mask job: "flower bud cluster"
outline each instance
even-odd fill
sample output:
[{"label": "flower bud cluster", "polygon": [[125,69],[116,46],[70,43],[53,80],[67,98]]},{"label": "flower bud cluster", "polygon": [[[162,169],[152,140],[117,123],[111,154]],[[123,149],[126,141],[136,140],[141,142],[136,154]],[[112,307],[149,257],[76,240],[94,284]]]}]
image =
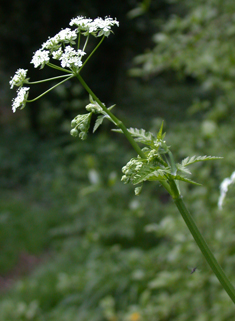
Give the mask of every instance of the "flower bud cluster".
[{"label": "flower bud cluster", "polygon": [[[87,111],[91,112],[95,114],[104,114],[102,107],[98,104],[96,100],[90,95],[89,94],[89,99],[90,103],[85,107]],[[103,105],[105,106],[104,102]]]},{"label": "flower bud cluster", "polygon": [[86,110],[93,113],[98,114],[102,113],[103,110],[100,105],[97,105],[99,104],[95,102],[93,103],[88,104],[85,108],[88,109]]},{"label": "flower bud cluster", "polygon": [[[161,181],[166,179],[165,175],[170,174],[170,170],[167,163],[162,159],[159,151],[152,149],[148,147],[144,147],[141,151],[145,154],[146,158],[142,158],[138,155],[137,158],[132,158],[122,169],[123,175],[121,180],[125,183],[132,183],[133,185],[140,184],[147,180],[157,180]],[[141,191],[137,189],[135,192],[137,195]]]},{"label": "flower bud cluster", "polygon": [[90,127],[90,124],[92,113],[88,113],[88,114],[81,115],[77,115],[71,122],[71,126],[72,128],[70,132],[71,135],[75,137],[79,136],[82,140],[85,140],[87,137],[87,133]]},{"label": "flower bud cluster", "polygon": [[123,165],[122,171],[124,175],[122,176],[121,181],[123,181],[125,184],[130,182],[134,180],[133,179],[137,178],[139,174],[138,173],[141,169],[143,166],[143,159],[139,158],[132,158],[124,167]]}]

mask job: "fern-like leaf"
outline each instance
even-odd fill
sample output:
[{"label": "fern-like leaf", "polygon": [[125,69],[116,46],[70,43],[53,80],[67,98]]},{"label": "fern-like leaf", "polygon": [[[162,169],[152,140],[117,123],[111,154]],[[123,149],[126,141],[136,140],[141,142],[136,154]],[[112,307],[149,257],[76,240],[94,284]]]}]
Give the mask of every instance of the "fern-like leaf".
[{"label": "fern-like leaf", "polygon": [[184,177],[180,175],[172,175],[172,177],[173,179],[182,181],[196,185],[199,185],[200,187],[201,184],[189,179]]},{"label": "fern-like leaf", "polygon": [[[128,130],[128,131],[135,140],[137,142],[142,143],[147,145],[152,146],[155,139],[155,138],[152,133],[148,132],[143,129],[131,128],[130,128],[126,130]],[[113,129],[113,131],[117,132],[122,133],[122,130],[120,129]]]},{"label": "fern-like leaf", "polygon": [[147,166],[145,167],[143,167],[133,178],[132,176],[132,181],[133,185],[136,185],[141,183],[145,181],[157,181],[166,180],[166,177],[163,176],[166,174],[166,170],[158,169],[154,168],[150,168]]},{"label": "fern-like leaf", "polygon": [[184,167],[192,164],[198,162],[202,161],[215,160],[222,159],[223,157],[212,156],[208,156],[204,155],[206,156],[201,156],[195,157],[197,156],[193,156],[190,158],[191,157],[187,157],[182,161],[181,165]]},{"label": "fern-like leaf", "polygon": [[178,171],[188,174],[192,174],[191,173],[188,168],[184,166],[181,164],[176,164],[176,167]]}]

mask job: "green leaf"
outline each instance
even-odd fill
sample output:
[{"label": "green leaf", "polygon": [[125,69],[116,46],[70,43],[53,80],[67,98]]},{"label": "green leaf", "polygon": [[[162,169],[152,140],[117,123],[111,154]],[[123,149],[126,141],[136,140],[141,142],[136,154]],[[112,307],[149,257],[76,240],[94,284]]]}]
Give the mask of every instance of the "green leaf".
[{"label": "green leaf", "polygon": [[[105,118],[109,118],[111,120],[107,114],[105,112],[101,111],[104,114],[99,116],[98,116],[93,129],[93,134],[103,122],[103,121]],[[109,110],[113,109],[116,105],[115,104],[111,106],[107,109]]]},{"label": "green leaf", "polygon": [[182,181],[196,185],[202,186],[201,185],[201,184],[189,179],[184,177],[180,175],[171,175],[171,176],[173,179]]},{"label": "green leaf", "polygon": [[129,178],[134,186],[141,183],[145,181],[159,181],[166,180],[166,179],[165,175],[170,173],[170,172],[169,168],[163,169],[162,169],[159,167],[150,167],[149,164],[145,164],[143,163],[142,167],[137,170],[136,170],[133,168],[130,175],[126,174]]},{"label": "green leaf", "polygon": [[159,131],[157,135],[157,140],[161,140],[164,139],[165,135],[166,134],[161,133],[163,132],[163,122],[164,124],[163,120]]},{"label": "green leaf", "polygon": [[105,115],[101,115],[97,117],[93,130],[93,134],[103,122],[104,118],[108,117]]},{"label": "green leaf", "polygon": [[[133,138],[134,136],[135,141],[138,142],[151,146],[153,146],[153,141],[154,143],[155,138],[153,134],[144,130],[145,129],[130,128],[126,130],[130,133]],[[113,129],[113,131],[117,132],[122,133],[122,130],[118,129]]]},{"label": "green leaf", "polygon": [[166,171],[161,169],[156,169],[158,170],[152,169],[146,168],[146,169],[139,172],[138,173],[132,180],[132,183],[135,185],[145,181],[158,181],[165,180],[167,179],[163,176],[166,174]]},{"label": "green leaf", "polygon": [[192,174],[191,173],[188,168],[187,168],[181,164],[176,164],[177,170],[188,174]]},{"label": "green leaf", "polygon": [[197,162],[204,161],[213,160],[222,159],[223,157],[212,156],[208,156],[204,155],[206,156],[201,156],[195,157],[197,156],[193,156],[190,158],[191,157],[187,157],[182,161],[181,165],[184,166],[182,167],[190,165]]},{"label": "green leaf", "polygon": [[109,107],[108,106],[108,110],[111,110],[117,105],[115,104]]}]

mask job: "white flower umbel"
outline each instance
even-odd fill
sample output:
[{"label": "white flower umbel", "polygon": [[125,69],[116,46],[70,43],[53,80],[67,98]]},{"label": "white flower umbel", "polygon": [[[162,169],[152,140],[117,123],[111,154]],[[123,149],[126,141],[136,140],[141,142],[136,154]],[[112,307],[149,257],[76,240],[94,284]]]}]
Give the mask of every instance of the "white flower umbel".
[{"label": "white flower umbel", "polygon": [[[113,25],[119,26],[119,22],[115,19],[108,17],[104,19],[100,18],[92,19],[79,16],[70,20],[70,26],[73,26],[73,30],[69,28],[62,29],[62,30],[42,44],[41,48],[34,53],[31,62],[34,66],[36,68],[40,67],[41,70],[45,65],[58,71],[62,71],[64,74],[58,76],[36,81],[29,81],[29,78],[26,78],[27,70],[22,69],[18,69],[13,77],[10,81],[10,88],[17,86],[21,88],[17,91],[17,97],[12,100],[12,109],[14,113],[18,109],[23,109],[27,103],[33,102],[39,99],[49,92],[70,79],[74,77],[79,77],[79,73],[104,40],[112,31],[111,29]],[[23,84],[32,85],[58,80],[59,82],[43,92],[43,93],[31,100],[27,100],[29,89],[29,87],[23,87]],[[86,58],[82,61],[90,36],[101,37],[99,42]],[[59,61],[60,65],[50,62],[50,58]],[[83,41],[81,36],[85,36],[86,39]]]},{"label": "white flower umbel", "polygon": [[83,55],[84,57],[85,53],[85,52],[79,49],[77,50],[69,46],[66,46],[64,52],[60,58],[61,62],[61,65],[63,68],[68,67],[72,69],[74,67],[78,68],[82,66],[82,62],[81,60]]},{"label": "white flower umbel", "polygon": [[115,19],[109,18],[111,17],[106,17],[105,19],[99,18],[97,18],[94,20],[80,16],[76,17],[78,18],[73,18],[70,22],[70,26],[74,26],[74,24],[77,28],[77,32],[81,32],[85,35],[91,34],[95,36],[96,37],[104,36],[108,37],[111,32],[111,28],[114,24],[115,25],[119,26],[119,22]]},{"label": "white flower umbel", "polygon": [[81,32],[87,31],[89,30],[89,26],[92,21],[92,19],[83,17],[84,16],[79,16],[77,17],[72,19],[69,24],[71,26],[76,26],[78,32],[83,31]]},{"label": "white flower umbel", "polygon": [[15,114],[17,108],[23,109],[25,107],[29,92],[30,87],[21,87],[17,92],[17,96],[12,101],[12,109]]},{"label": "white flower umbel", "polygon": [[97,37],[103,36],[103,35],[107,37],[110,35],[111,31],[111,27],[116,24],[118,26],[119,26],[119,22],[118,21],[113,19],[109,17],[107,17],[103,20],[102,18],[96,18],[91,24],[91,29],[89,30],[92,30],[92,28],[96,28],[97,32]]},{"label": "white flower umbel", "polygon": [[225,178],[222,182],[220,186],[220,196],[218,201],[218,205],[219,209],[222,209],[222,207],[226,194],[228,190],[229,185],[230,185],[235,182],[235,170],[230,177],[231,178]]},{"label": "white flower umbel", "polygon": [[14,86],[21,87],[22,87],[25,81],[29,79],[26,79],[27,71],[29,70],[22,69],[18,69],[13,77],[9,82],[11,86],[10,88],[12,89]]},{"label": "white flower umbel", "polygon": [[36,68],[40,66],[40,69],[44,68],[45,64],[47,64],[48,63],[50,59],[49,55],[49,51],[47,50],[42,50],[40,49],[36,51],[31,61],[32,65],[33,63],[35,68]]}]

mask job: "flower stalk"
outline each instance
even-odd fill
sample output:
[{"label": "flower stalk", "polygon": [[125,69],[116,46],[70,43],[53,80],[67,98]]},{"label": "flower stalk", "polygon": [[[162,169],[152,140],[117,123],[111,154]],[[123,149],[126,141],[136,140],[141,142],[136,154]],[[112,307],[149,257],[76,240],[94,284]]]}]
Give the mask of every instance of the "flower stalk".
[{"label": "flower stalk", "polygon": [[[74,77],[73,73],[72,75],[68,76],[66,74],[67,78],[65,79],[64,79],[60,82],[50,88],[35,98],[31,100],[27,100],[28,103],[34,102],[35,101],[47,94],[47,93],[51,91],[68,80]],[[57,78],[59,77],[54,77]]]}]

